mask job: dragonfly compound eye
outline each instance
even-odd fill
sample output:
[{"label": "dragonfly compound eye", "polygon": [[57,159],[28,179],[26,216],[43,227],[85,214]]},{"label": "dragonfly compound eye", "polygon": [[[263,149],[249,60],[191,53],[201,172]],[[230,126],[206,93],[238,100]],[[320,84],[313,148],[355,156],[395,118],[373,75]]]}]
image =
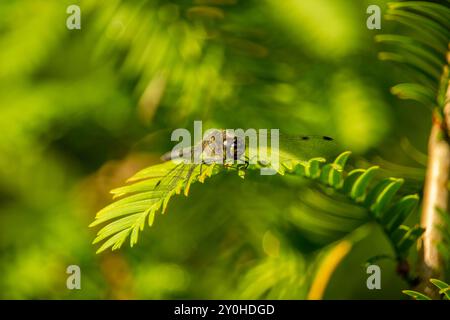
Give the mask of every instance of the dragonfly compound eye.
[{"label": "dragonfly compound eye", "polygon": [[238,137],[234,137],[233,144],[232,143],[233,149],[233,159],[236,161],[241,158],[245,151],[245,140],[241,138]]}]

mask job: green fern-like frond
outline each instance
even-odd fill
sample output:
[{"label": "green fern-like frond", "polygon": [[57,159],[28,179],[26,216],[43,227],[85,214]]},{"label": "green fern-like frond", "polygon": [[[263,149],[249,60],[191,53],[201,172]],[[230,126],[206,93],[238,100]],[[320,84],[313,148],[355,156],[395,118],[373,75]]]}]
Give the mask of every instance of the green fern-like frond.
[{"label": "green fern-like frond", "polygon": [[[346,173],[344,168],[351,152],[343,152],[333,162],[327,163],[325,158],[317,157],[307,160],[300,160],[292,158],[283,153],[281,164],[277,169],[278,174],[293,174],[311,179],[349,197],[354,203],[366,209],[373,220],[381,225],[392,245],[398,259],[404,259],[409,249],[424,230],[417,226],[411,228],[402,224],[417,205],[420,198],[416,195],[409,195],[398,198],[397,193],[403,183],[403,179],[389,178],[373,183],[378,166],[365,169],[356,169]],[[212,164],[208,165],[178,164],[168,162],[143,169],[130,179],[131,184],[111,191],[115,196],[122,198],[100,211],[91,226],[107,223],[98,233],[94,243],[106,240],[97,252],[103,251],[111,246],[113,250],[121,247],[130,235],[130,244],[134,245],[137,241],[139,231],[143,230],[146,220],[151,226],[158,209],[164,212],[171,197],[182,192],[187,196],[191,182],[197,181],[203,182],[205,178],[221,171],[230,171],[231,168]],[[248,170],[256,170],[262,168],[261,164],[249,166]]]},{"label": "green fern-like frond", "polygon": [[444,295],[444,299],[449,300],[450,300],[450,285],[438,279],[430,279],[430,282],[434,285],[439,289],[439,294]]},{"label": "green fern-like frond", "polygon": [[389,3],[385,18],[399,23],[414,31],[411,35],[378,35],[375,40],[389,45],[389,51],[380,53],[380,59],[393,61],[402,65],[410,72],[411,78],[415,79],[415,83],[405,83],[394,86],[391,91],[400,98],[415,100],[430,108],[441,107],[445,106],[445,94],[447,90],[449,77],[445,67],[448,63],[447,58],[449,48],[450,28],[450,6],[448,1],[443,1],[439,3],[423,1],[404,1]]},{"label": "green fern-like frond", "polygon": [[106,240],[98,250],[97,253],[101,252],[111,247],[114,250],[120,248],[129,236],[130,238],[130,247],[137,243],[139,232],[143,230],[146,223],[152,227],[156,212],[164,213],[171,197],[182,192],[187,196],[191,183],[198,181],[203,182],[205,178],[217,172],[214,164],[202,165],[168,162],[166,162],[145,169],[137,173],[128,180],[131,184],[112,190],[114,197],[121,199],[106,207],[97,213],[95,221],[90,226],[94,226],[108,222],[108,224],[99,231],[94,243]]},{"label": "green fern-like frond", "polygon": [[[450,300],[450,285],[446,283],[443,281],[436,279],[430,279],[430,281],[434,286],[438,288],[440,296],[441,295],[442,295],[444,300]],[[404,290],[403,293],[408,295],[412,297],[416,300],[432,300],[430,297],[419,292],[411,290]]]},{"label": "green fern-like frond", "polygon": [[402,292],[407,295],[411,296],[413,299],[418,300],[432,300],[431,298],[426,295],[416,291],[410,290],[403,290]]},{"label": "green fern-like frond", "polygon": [[320,158],[315,158],[305,162],[300,162],[295,169],[285,168],[291,171],[324,184],[347,196],[355,203],[367,209],[370,216],[375,221],[382,227],[392,246],[395,252],[397,259],[404,259],[410,248],[420,236],[424,230],[418,226],[410,227],[402,224],[418,204],[419,199],[418,195],[408,195],[398,198],[396,195],[403,183],[403,179],[391,178],[386,178],[374,183],[376,172],[379,168],[375,166],[365,169],[355,169],[347,173],[345,172],[344,167],[351,152],[344,152],[337,157],[333,163],[324,163],[324,159]]}]

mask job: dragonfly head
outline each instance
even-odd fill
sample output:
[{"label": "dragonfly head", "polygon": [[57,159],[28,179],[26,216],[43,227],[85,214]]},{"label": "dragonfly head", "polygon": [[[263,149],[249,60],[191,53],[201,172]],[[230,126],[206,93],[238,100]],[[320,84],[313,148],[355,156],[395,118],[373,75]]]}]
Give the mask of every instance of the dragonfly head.
[{"label": "dragonfly head", "polygon": [[223,146],[224,144],[224,149],[226,153],[226,159],[236,161],[240,159],[245,152],[245,142],[244,138],[240,137],[237,135],[233,133],[225,132],[224,137]]},{"label": "dragonfly head", "polygon": [[220,160],[226,162],[230,161],[234,162],[241,158],[245,151],[245,142],[243,138],[239,137],[234,133],[226,130],[214,130],[204,138],[203,143],[203,153],[207,158]]}]

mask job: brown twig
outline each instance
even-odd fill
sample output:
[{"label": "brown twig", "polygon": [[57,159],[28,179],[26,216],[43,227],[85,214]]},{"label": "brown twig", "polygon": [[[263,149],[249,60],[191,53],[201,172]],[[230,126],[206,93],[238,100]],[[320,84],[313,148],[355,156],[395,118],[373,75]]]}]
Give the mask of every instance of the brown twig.
[{"label": "brown twig", "polygon": [[[438,227],[443,223],[438,210],[448,211],[448,203],[449,199],[448,190],[448,183],[450,175],[450,146],[449,142],[450,120],[450,87],[448,81],[448,64],[444,71],[443,80],[446,86],[446,101],[443,112],[439,110],[434,113],[433,117],[433,121],[428,148],[428,160],[427,171],[424,190],[424,197],[421,220],[421,226],[426,229],[420,241],[419,264],[419,271],[420,283],[417,289],[431,296],[437,295],[429,283],[429,278],[441,278],[443,266],[442,258],[438,250],[438,245],[442,240],[441,232]],[[450,61],[450,54],[447,59]]]}]

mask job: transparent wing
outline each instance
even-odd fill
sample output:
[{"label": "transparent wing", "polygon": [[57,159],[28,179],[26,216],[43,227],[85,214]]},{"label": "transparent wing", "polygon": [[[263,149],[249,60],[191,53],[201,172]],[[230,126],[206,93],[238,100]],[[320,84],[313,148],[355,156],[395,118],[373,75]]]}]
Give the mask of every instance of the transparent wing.
[{"label": "transparent wing", "polygon": [[[281,161],[288,160],[298,160],[305,161],[317,157],[330,158],[336,156],[339,152],[338,146],[334,139],[327,136],[313,135],[293,135],[279,134],[278,139],[278,148],[275,148],[275,144],[272,140],[274,137],[270,134],[264,134],[258,133],[258,142],[254,145],[250,145],[248,138],[245,142],[245,155],[250,159],[258,158],[265,161],[264,156],[278,156]],[[160,158],[165,161],[181,158],[185,155],[192,155],[196,152],[201,154],[203,150],[202,141],[194,146],[176,150],[174,153],[168,152]],[[264,139],[265,143],[261,143]]]},{"label": "transparent wing", "polygon": [[[268,158],[270,157],[279,156],[280,161],[291,160],[296,160],[305,161],[317,157],[330,158],[336,156],[339,152],[338,146],[334,139],[327,136],[311,135],[295,135],[297,136],[283,134],[279,134],[278,143],[278,148],[275,148],[275,146],[272,135],[268,134],[259,136],[260,140],[256,149],[251,151],[256,152],[263,158],[266,153]],[[266,138],[266,147],[261,146],[261,140]]]},{"label": "transparent wing", "polygon": [[316,157],[322,157],[327,158],[336,156],[339,153],[338,146],[334,139],[327,136],[302,135],[296,136],[290,136],[281,134],[279,139],[280,143],[279,147],[282,154],[286,157],[292,157],[301,160],[307,160]]},{"label": "transparent wing", "polygon": [[174,168],[169,171],[167,175],[158,182],[155,187],[155,191],[167,192],[167,190],[172,190],[176,188],[180,185],[189,181],[198,165],[184,163],[180,163],[176,165],[175,164]]}]

